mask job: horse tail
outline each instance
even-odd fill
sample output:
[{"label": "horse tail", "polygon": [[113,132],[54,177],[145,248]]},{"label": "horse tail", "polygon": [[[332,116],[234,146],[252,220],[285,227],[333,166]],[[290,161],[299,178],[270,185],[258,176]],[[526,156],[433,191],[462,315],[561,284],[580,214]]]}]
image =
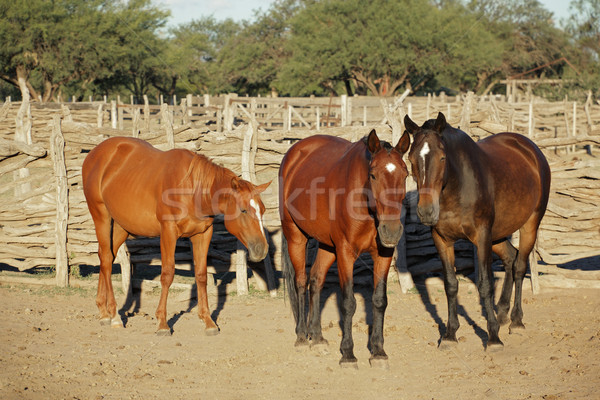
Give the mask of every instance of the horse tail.
[{"label": "horse tail", "polygon": [[282,233],[282,272],[283,278],[285,282],[284,287],[284,291],[287,287],[288,296],[292,309],[296,324],[298,320],[298,306],[299,302],[298,295],[296,287],[295,278],[295,270],[290,257],[288,249],[288,243],[286,237]]}]

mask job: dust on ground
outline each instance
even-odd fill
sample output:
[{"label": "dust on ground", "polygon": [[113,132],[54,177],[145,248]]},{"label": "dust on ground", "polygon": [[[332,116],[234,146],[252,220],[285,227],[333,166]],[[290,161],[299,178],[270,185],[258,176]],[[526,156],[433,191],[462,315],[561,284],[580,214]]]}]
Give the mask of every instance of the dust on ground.
[{"label": "dust on ground", "polygon": [[[159,295],[151,292],[139,293],[135,313],[126,313],[126,328],[118,329],[99,325],[94,289],[66,289],[6,284],[0,285],[0,336],[0,399],[144,399],[177,398],[209,399],[268,398],[423,399],[591,399],[600,397],[600,292],[592,289],[543,289],[541,294],[533,296],[529,287],[524,290],[524,335],[509,335],[507,325],[499,331],[506,348],[498,353],[485,352],[486,321],[482,314],[478,293],[472,282],[462,280],[459,293],[459,342],[454,349],[439,350],[437,344],[447,316],[446,298],[440,282],[421,283],[413,293],[402,294],[397,283],[390,283],[385,324],[385,349],[389,357],[389,370],[369,367],[368,334],[371,321],[370,294],[366,288],[356,295],[358,304],[353,331],[358,369],[343,369],[338,366],[341,335],[338,307],[339,293],[333,288],[324,294],[322,319],[324,335],[330,344],[323,349],[295,348],[294,323],[290,308],[281,295],[275,298],[262,295],[211,297],[209,303],[221,331],[218,336],[205,336],[194,300],[181,301],[173,292],[169,297],[168,314],[173,336],[161,337],[155,335],[157,323],[154,314]],[[117,301],[122,305],[126,298],[122,294]]]}]

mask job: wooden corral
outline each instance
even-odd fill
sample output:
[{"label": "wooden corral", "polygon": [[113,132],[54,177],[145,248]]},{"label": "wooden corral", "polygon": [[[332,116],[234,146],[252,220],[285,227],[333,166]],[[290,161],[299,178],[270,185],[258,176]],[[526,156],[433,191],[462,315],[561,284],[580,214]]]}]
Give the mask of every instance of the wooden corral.
[{"label": "wooden corral", "polygon": [[[178,105],[121,104],[118,100],[108,103],[29,104],[5,102],[0,111],[0,252],[0,263],[25,271],[41,267],[55,266],[57,285],[68,285],[69,268],[98,264],[97,245],[92,222],[84,199],[81,182],[81,165],[87,153],[97,144],[111,136],[137,136],[162,149],[178,147],[200,152],[255,183],[274,182],[262,196],[267,209],[263,219],[272,243],[270,255],[262,265],[251,265],[259,287],[273,291],[277,285],[270,272],[280,270],[280,225],[277,206],[277,173],[281,159],[293,142],[318,132],[343,137],[356,142],[374,127],[383,139],[396,142],[403,130],[402,119],[408,113],[418,124],[442,111],[453,126],[458,126],[476,138],[503,131],[515,131],[531,137],[543,150],[549,159],[553,175],[550,203],[539,234],[536,258],[546,264],[559,264],[600,255],[600,162],[594,153],[600,142],[600,106],[589,97],[585,105],[567,101],[552,103],[533,98],[526,102],[508,103],[500,96],[477,97],[471,93],[455,97],[443,96],[383,98],[352,97],[303,99],[188,96]],[[405,235],[398,247],[397,275],[406,291],[412,283],[411,276],[425,275],[441,270],[441,265],[428,228],[419,223],[415,209],[415,191],[408,193],[406,202]],[[209,255],[210,273],[237,272],[238,292],[247,291],[245,256],[237,240],[225,231],[222,222],[217,221]],[[140,267],[161,264],[157,238],[130,238],[118,258],[127,288],[129,263]],[[457,268],[464,273],[474,269],[474,250],[470,243],[458,242],[456,246]],[[179,239],[176,258],[178,270],[193,270],[189,240]],[[362,256],[355,267],[355,283],[370,282],[371,258]],[[556,285],[564,274],[542,264],[543,272],[551,274],[540,277],[541,284]],[[596,275],[588,287],[600,286]],[[329,280],[336,280],[334,266]]]}]

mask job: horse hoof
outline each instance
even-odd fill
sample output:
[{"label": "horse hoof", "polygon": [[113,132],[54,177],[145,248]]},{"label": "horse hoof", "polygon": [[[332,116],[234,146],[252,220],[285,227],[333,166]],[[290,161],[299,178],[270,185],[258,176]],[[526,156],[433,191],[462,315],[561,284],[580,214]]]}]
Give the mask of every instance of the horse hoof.
[{"label": "horse hoof", "polygon": [[386,358],[370,358],[369,361],[370,365],[372,368],[376,368],[384,370],[388,370],[390,369],[388,359]]},{"label": "horse hoof", "polygon": [[311,340],[310,345],[312,349],[312,347],[321,346],[325,346],[325,347],[329,345],[329,343],[326,339],[322,338],[314,340],[316,339]]},{"label": "horse hoof", "polygon": [[498,342],[500,343],[488,343],[486,347],[486,351],[491,352],[500,352],[504,350],[504,346],[502,342]]},{"label": "horse hoof", "polygon": [[443,351],[455,349],[458,345],[458,341],[454,340],[452,340],[442,339],[439,344],[438,349]]},{"label": "horse hoof", "polygon": [[310,345],[308,339],[304,338],[298,338],[295,343],[294,346],[297,347],[302,347]]},{"label": "horse hoof", "polygon": [[205,335],[208,336],[215,336],[219,334],[219,328],[215,327],[213,328],[206,328],[205,331]]},{"label": "horse hoof", "polygon": [[120,317],[116,317],[111,320],[110,324],[112,328],[123,328],[124,326],[123,322]]},{"label": "horse hoof", "polygon": [[158,329],[156,333],[157,336],[171,336],[171,330],[169,329]]},{"label": "horse hoof", "polygon": [[100,325],[102,326],[106,326],[111,325],[111,319],[107,317],[108,318],[104,318],[100,319]]},{"label": "horse hoof", "polygon": [[521,323],[511,323],[511,325],[509,327],[509,334],[522,335],[526,334],[525,333],[525,326]]},{"label": "horse hoof", "polygon": [[342,359],[339,363],[340,367],[346,369],[353,369],[357,370],[358,368],[358,364],[356,359],[350,359],[346,360]]}]

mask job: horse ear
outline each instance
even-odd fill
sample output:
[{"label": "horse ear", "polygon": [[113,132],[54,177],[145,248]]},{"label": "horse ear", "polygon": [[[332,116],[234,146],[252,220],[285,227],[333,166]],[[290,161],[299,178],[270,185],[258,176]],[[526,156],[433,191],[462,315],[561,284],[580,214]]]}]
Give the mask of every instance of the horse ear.
[{"label": "horse ear", "polygon": [[408,115],[405,115],[404,122],[406,130],[411,134],[414,134],[419,128],[419,126],[415,123],[412,120]]},{"label": "horse ear", "polygon": [[434,129],[437,133],[441,135],[446,127],[447,123],[445,117],[443,113],[439,112],[434,124]]},{"label": "horse ear", "polygon": [[395,147],[395,148],[399,153],[403,154],[407,152],[409,148],[410,144],[410,139],[409,135],[407,131],[405,131],[403,135],[398,142]]},{"label": "horse ear", "polygon": [[235,177],[231,179],[231,188],[235,191],[239,191],[240,186],[239,179],[236,177]]},{"label": "horse ear", "polygon": [[263,184],[255,187],[254,189],[255,193],[259,194],[265,191],[269,186],[272,182],[273,181],[269,181],[269,182]]},{"label": "horse ear", "polygon": [[380,141],[376,133],[375,129],[372,129],[368,136],[367,143],[369,152],[373,154],[377,152],[381,149],[381,146]]}]

